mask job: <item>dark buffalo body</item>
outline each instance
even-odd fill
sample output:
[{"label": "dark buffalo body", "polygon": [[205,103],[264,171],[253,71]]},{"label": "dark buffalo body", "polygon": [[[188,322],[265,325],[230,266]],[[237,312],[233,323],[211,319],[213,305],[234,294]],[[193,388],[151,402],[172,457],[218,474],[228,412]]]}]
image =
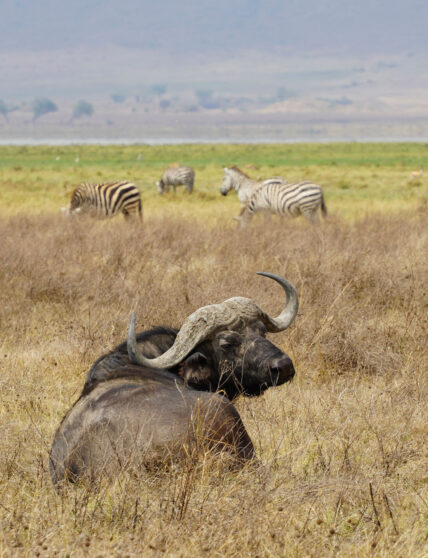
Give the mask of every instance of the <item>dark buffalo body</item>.
[{"label": "dark buffalo body", "polygon": [[[155,463],[167,461],[189,452],[189,443],[192,447],[204,445],[203,440],[209,440],[209,445],[218,449],[226,449],[239,465],[254,457],[254,447],[234,405],[221,395],[209,392],[223,391],[230,400],[241,394],[248,396],[260,395],[268,387],[284,383],[294,376],[294,368],[290,358],[264,337],[263,325],[258,324],[256,329],[240,333],[229,331],[222,332],[212,340],[203,342],[181,363],[168,370],[155,370],[144,366],[131,364],[125,343],[99,358],[90,369],[81,396],[64,418],[55,436],[50,457],[51,476],[55,484],[64,479],[74,480],[83,476],[96,477],[101,474],[112,474],[123,468],[139,465],[150,467]],[[137,335],[137,342],[142,352],[148,357],[153,358],[165,352],[174,342],[178,330],[165,327],[158,327]],[[196,440],[195,431],[200,434]]]},{"label": "dark buffalo body", "polygon": [[64,480],[74,481],[83,478],[95,479],[102,475],[109,476],[130,468],[152,467],[168,463],[198,450],[212,449],[217,451],[224,450],[231,456],[233,464],[240,466],[254,457],[254,448],[237,411],[231,402],[221,395],[197,391],[185,385],[182,379],[170,372],[129,365],[117,368],[111,378],[98,383],[81,396],[64,418],[55,436],[50,455],[50,469],[54,484]]}]

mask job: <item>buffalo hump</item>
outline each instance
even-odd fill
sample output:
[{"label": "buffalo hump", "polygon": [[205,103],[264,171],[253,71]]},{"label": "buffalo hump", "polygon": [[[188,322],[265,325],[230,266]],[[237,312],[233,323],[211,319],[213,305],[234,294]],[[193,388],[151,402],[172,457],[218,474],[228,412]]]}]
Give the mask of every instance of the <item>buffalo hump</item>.
[{"label": "buffalo hump", "polygon": [[235,463],[241,465],[254,457],[254,448],[237,411],[231,402],[221,395],[193,390],[173,373],[128,365],[122,369],[119,377],[100,383],[90,392],[82,395],[66,415],[56,433],[50,455],[50,469],[54,484],[66,479],[73,481],[83,477],[94,479],[101,475],[113,475],[124,469],[143,466],[150,468],[159,464],[166,464],[192,452],[195,448],[225,450],[231,455]]}]

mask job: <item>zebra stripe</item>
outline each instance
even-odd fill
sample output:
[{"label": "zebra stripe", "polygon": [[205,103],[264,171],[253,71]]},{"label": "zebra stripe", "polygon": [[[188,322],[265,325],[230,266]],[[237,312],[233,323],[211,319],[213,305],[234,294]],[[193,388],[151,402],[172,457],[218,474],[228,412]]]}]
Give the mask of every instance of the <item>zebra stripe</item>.
[{"label": "zebra stripe", "polygon": [[225,197],[232,188],[237,192],[238,198],[242,205],[240,213],[235,219],[239,221],[245,216],[250,198],[255,191],[262,185],[272,182],[287,182],[283,179],[278,177],[271,178],[264,181],[251,179],[247,174],[234,165],[233,167],[223,167],[224,175],[223,182],[220,191]]},{"label": "zebra stripe", "polygon": [[310,222],[319,223],[318,209],[320,209],[324,217],[327,215],[327,211],[322,190],[320,186],[312,182],[308,181],[293,183],[289,183],[276,179],[270,179],[261,184],[254,192],[250,198],[246,212],[242,219],[245,222],[249,222],[254,214],[260,211],[264,211],[281,215],[288,215],[295,217],[302,215],[306,217]]},{"label": "zebra stripe", "polygon": [[161,180],[156,184],[160,195],[169,191],[170,186],[172,186],[175,194],[178,186],[184,185],[186,188],[189,194],[193,192],[195,173],[192,167],[185,166],[181,166],[176,168],[172,167],[165,170],[162,175]]},{"label": "zebra stripe", "polygon": [[111,217],[121,213],[126,217],[138,214],[139,218],[142,219],[142,205],[139,191],[133,183],[126,181],[111,182],[98,184],[88,183],[84,183],[80,185],[72,192],[71,199],[68,209],[68,214],[79,213],[86,213],[93,214],[98,217]]}]

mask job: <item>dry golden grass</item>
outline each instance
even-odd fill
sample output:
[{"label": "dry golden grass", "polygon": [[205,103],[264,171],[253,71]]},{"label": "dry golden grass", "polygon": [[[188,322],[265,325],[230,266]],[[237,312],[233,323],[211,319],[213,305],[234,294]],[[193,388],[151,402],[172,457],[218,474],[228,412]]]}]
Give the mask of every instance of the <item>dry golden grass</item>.
[{"label": "dry golden grass", "polygon": [[[0,324],[1,328],[0,433],[0,556],[270,556],[423,557],[428,553],[427,530],[428,501],[426,448],[427,418],[427,293],[428,213],[423,209],[388,216],[374,213],[351,224],[331,216],[318,230],[301,221],[258,221],[248,230],[238,231],[227,217],[207,226],[187,220],[146,216],[143,226],[114,221],[67,220],[55,215],[17,216],[0,220]],[[293,383],[268,391],[261,399],[240,399],[236,404],[254,442],[260,463],[237,474],[205,465],[143,475],[139,478],[122,475],[115,484],[69,488],[60,496],[53,490],[48,471],[48,453],[55,428],[82,388],[86,371],[96,358],[124,339],[131,310],[136,309],[140,329],[157,324],[177,326],[195,308],[236,295],[250,296],[273,315],[282,305],[281,289],[272,282],[254,274],[258,269],[273,272],[292,280],[302,299],[298,318],[288,331],[269,337],[293,357],[297,373]]]}]

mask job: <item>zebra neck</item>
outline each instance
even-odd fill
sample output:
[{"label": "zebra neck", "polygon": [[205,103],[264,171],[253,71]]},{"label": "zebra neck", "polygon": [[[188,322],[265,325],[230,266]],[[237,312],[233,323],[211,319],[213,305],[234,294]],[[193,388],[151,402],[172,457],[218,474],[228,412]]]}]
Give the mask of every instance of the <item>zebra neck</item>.
[{"label": "zebra neck", "polygon": [[239,178],[235,183],[235,188],[237,192],[241,190],[242,191],[249,189],[251,189],[257,184],[259,184],[255,180],[245,177]]}]

